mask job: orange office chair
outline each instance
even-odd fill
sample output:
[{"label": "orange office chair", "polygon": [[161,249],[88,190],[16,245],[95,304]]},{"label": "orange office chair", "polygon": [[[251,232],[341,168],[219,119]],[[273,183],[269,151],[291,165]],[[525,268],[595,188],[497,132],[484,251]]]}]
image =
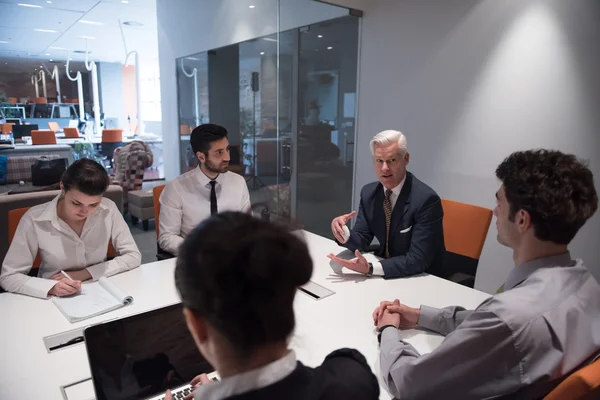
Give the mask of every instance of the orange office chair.
[{"label": "orange office chair", "polygon": [[[153,209],[155,221],[155,226],[157,238],[158,239],[160,231],[159,230],[160,202],[159,200],[161,194],[165,187],[165,185],[161,185],[153,188]],[[174,255],[166,251],[161,249],[157,241],[157,260],[160,261],[165,259],[174,258]]]},{"label": "orange office chair", "polygon": [[37,97],[32,100],[31,103],[36,104],[47,104],[47,102],[46,98],[42,97]]},{"label": "orange office chair", "polygon": [[180,135],[190,135],[192,130],[192,127],[188,125],[184,124],[180,124]]},{"label": "orange office chair", "polygon": [[[9,246],[11,244],[17,229],[19,223],[24,214],[28,211],[30,207],[25,207],[8,211],[8,236]],[[31,276],[37,276],[38,271],[41,264],[41,256],[38,252],[32,265],[32,269],[29,274]],[[107,251],[107,258],[111,258],[115,256],[115,250],[110,240]]]},{"label": "orange office chair", "polygon": [[102,132],[101,155],[108,161],[111,168],[113,167],[113,158],[114,150],[119,147],[123,146],[122,129],[104,129]]},{"label": "orange office chair", "polygon": [[48,125],[49,129],[56,133],[56,132],[60,131],[60,127],[57,122],[51,121],[47,123],[49,124]]},{"label": "orange office chair", "polygon": [[600,355],[589,364],[575,371],[563,381],[543,399],[545,400],[592,400],[600,398]]},{"label": "orange office chair", "polygon": [[12,128],[14,124],[15,123],[4,123],[3,125],[2,123],[1,132],[3,134],[9,134],[12,132]]},{"label": "orange office chair", "polygon": [[80,138],[81,136],[77,128],[74,128],[66,127],[62,130],[64,130],[65,138]]},{"label": "orange office chair", "polygon": [[161,185],[159,186],[155,186],[153,189],[153,209],[155,221],[155,226],[157,239],[158,239],[159,233],[159,226],[160,206],[160,202],[159,200],[160,196],[166,185]]},{"label": "orange office chair", "polygon": [[16,105],[18,102],[18,98],[14,97],[9,97],[9,103],[12,105]]},{"label": "orange office chair", "polygon": [[32,145],[48,145],[57,144],[56,136],[54,131],[48,130],[31,130]]},{"label": "orange office chair", "polygon": [[444,240],[447,253],[444,262],[444,278],[470,287],[474,286],[476,271],[487,235],[493,214],[491,209],[445,199],[442,199]]}]

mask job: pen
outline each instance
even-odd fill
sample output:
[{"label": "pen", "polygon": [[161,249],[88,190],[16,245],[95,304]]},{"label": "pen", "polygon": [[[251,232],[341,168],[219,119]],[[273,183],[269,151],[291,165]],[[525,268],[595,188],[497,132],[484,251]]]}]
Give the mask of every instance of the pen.
[{"label": "pen", "polygon": [[74,281],[65,271],[61,271],[61,272],[65,277],[74,282]]},{"label": "pen", "polygon": [[[61,274],[63,275],[70,280],[74,282],[76,282],[63,270],[61,270]],[[80,293],[82,294],[86,294],[83,291],[83,289],[81,289]]]}]

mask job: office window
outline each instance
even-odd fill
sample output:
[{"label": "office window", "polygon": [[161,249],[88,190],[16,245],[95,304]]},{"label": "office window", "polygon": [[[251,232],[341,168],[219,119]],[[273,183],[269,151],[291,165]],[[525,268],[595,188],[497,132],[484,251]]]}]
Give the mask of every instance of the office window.
[{"label": "office window", "polygon": [[142,99],[141,104],[144,120],[149,121],[161,121],[161,106],[160,83],[160,74],[158,64],[158,60],[153,60],[152,62],[142,63],[141,67],[140,86],[140,91]]}]

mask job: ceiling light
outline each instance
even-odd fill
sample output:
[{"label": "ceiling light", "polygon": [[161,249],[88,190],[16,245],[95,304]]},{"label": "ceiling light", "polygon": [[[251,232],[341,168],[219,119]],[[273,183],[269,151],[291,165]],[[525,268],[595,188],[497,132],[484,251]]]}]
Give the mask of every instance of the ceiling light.
[{"label": "ceiling light", "polygon": [[126,4],[130,3],[129,2],[128,0],[122,0],[121,3]]},{"label": "ceiling light", "polygon": [[95,25],[105,25],[101,22],[85,20],[80,20],[79,22],[84,24]]},{"label": "ceiling light", "polygon": [[60,47],[50,47],[50,49],[59,50],[67,50],[66,48]]},{"label": "ceiling light", "polygon": [[256,7],[254,5],[250,5],[249,7],[250,9],[254,9]]},{"label": "ceiling light", "polygon": [[41,29],[34,29],[34,31],[48,33],[55,33],[58,31],[53,30]]},{"label": "ceiling light", "polygon": [[323,38],[323,35],[319,35],[316,37],[320,38]]},{"label": "ceiling light", "polygon": [[191,60],[198,61],[201,59],[194,57],[186,57],[186,59]]},{"label": "ceiling light", "polygon": [[10,43],[8,41],[4,41],[0,40],[0,44],[5,44]]},{"label": "ceiling light", "polygon": [[49,59],[50,62],[54,61],[52,60],[54,59]]},{"label": "ceiling light", "polygon": [[48,53],[45,53],[46,56],[50,56],[52,54]]},{"label": "ceiling light", "polygon": [[40,65],[40,68],[42,68],[44,67]]},{"label": "ceiling light", "polygon": [[329,50],[334,49],[332,48],[334,47],[330,46],[326,48],[328,49],[326,50]]},{"label": "ceiling light", "polygon": [[260,55],[264,55],[266,53],[264,52],[260,52]]},{"label": "ceiling light", "polygon": [[25,3],[19,3],[16,5],[24,7],[37,8],[42,8],[42,6],[36,5]]},{"label": "ceiling light", "polygon": [[95,37],[87,36],[81,36],[81,38],[86,39],[94,40],[96,39]]},{"label": "ceiling light", "polygon": [[74,59],[70,58],[68,59],[71,61]]},{"label": "ceiling light", "polygon": [[52,1],[49,0],[45,1],[49,4],[52,4]]}]

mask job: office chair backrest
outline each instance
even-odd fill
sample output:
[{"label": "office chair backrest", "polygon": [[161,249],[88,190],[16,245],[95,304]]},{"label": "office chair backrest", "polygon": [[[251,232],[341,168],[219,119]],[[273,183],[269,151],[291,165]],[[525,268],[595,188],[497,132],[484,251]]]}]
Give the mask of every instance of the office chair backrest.
[{"label": "office chair backrest", "polygon": [[46,145],[57,144],[56,136],[54,131],[48,130],[31,130],[32,145]]},{"label": "office chair backrest", "polygon": [[56,133],[56,132],[60,131],[60,128],[57,122],[51,121],[47,123],[49,124],[48,125],[49,129]]},{"label": "office chair backrest", "polygon": [[46,98],[42,97],[37,97],[39,98],[34,98],[32,101],[32,103],[37,104],[47,104],[47,102]]},{"label": "office chair backrest", "polygon": [[64,130],[65,138],[79,138],[81,137],[79,132],[77,128],[66,127],[62,130]]},{"label": "office chair backrest", "polygon": [[165,185],[161,185],[159,186],[155,186],[153,189],[153,209],[155,221],[155,226],[157,239],[158,239],[159,233],[159,225],[160,207],[160,203],[159,199],[161,194],[165,187]]},{"label": "office chair backrest", "polygon": [[444,273],[449,277],[457,273],[466,274],[472,278],[470,282],[467,286],[473,286],[478,263],[489,228],[493,214],[491,209],[445,199],[441,199],[444,214],[443,221],[444,240],[447,253],[445,263],[445,269]]},{"label": "office chair backrest", "polygon": [[[8,234],[9,246],[11,244],[17,229],[19,223],[24,214],[28,211],[30,207],[25,207],[23,208],[15,209],[8,211]],[[32,268],[37,270],[41,264],[41,257],[38,251],[33,263]],[[107,258],[111,258],[115,256],[115,250],[110,240],[107,251]],[[36,276],[37,272],[33,275]]]},{"label": "office chair backrest", "polygon": [[600,398],[600,355],[593,362],[574,372],[563,381],[543,399],[545,400],[591,400]]},{"label": "office chair backrest", "polygon": [[104,129],[102,132],[102,142],[105,143],[119,143],[123,141],[122,136],[123,129]]},{"label": "office chair backrest", "polygon": [[12,105],[16,105],[18,102],[18,98],[14,97],[9,97],[9,103]]},{"label": "office chair backrest", "polygon": [[14,123],[4,123],[3,125],[2,123],[1,132],[3,134],[10,134],[12,131]]}]

